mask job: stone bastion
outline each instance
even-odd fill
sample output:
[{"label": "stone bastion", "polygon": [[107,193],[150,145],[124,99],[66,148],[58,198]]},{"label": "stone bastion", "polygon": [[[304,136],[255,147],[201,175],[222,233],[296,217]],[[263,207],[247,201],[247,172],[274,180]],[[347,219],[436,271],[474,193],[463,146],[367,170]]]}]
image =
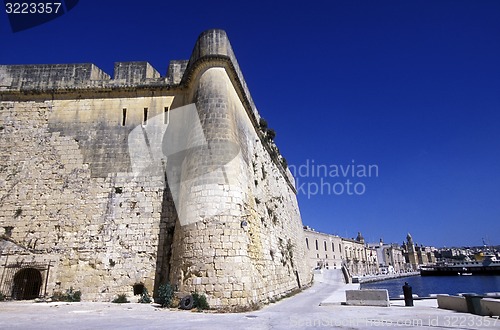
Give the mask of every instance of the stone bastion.
[{"label": "stone bastion", "polygon": [[116,62],[113,78],[92,64],[0,65],[0,232],[0,292],[14,299],[29,299],[46,296],[72,288],[81,291],[83,301],[110,301],[119,294],[126,294],[131,299],[145,289],[156,294],[159,285],[168,282],[180,292],[204,293],[212,307],[252,306],[275,299],[310,283],[311,275],[305,261],[304,237],[293,178],[257,111],[225,32],[221,30],[210,30],[200,34],[189,61],[170,61],[167,76],[162,76],[147,62]]}]

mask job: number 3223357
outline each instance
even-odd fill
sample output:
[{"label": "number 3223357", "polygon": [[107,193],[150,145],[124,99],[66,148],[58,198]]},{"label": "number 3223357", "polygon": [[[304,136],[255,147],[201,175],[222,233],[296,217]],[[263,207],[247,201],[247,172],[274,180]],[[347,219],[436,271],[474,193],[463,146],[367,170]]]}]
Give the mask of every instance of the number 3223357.
[{"label": "number 3223357", "polygon": [[7,2],[9,3],[5,3],[6,11],[7,14],[57,14],[61,8],[61,3],[59,2],[36,3],[32,2],[17,2],[11,3]]}]

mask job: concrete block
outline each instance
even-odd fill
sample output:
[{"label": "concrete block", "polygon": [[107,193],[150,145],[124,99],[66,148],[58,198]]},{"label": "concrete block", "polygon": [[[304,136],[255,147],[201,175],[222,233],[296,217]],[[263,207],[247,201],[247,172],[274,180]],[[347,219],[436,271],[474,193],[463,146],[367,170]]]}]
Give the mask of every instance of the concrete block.
[{"label": "concrete block", "polygon": [[466,302],[465,297],[457,296],[442,295],[438,295],[437,298],[438,303],[438,307],[442,309],[453,310],[458,312],[462,312],[467,313],[468,311]]},{"label": "concrete block", "polygon": [[446,294],[429,294],[429,297],[432,298],[437,299],[438,295],[448,295]]},{"label": "concrete block", "polygon": [[500,298],[500,292],[488,292],[490,293],[485,293],[485,296],[490,297],[496,297]]},{"label": "concrete block", "polygon": [[388,307],[390,306],[389,299],[388,290],[384,289],[369,289],[364,290],[346,290],[346,305],[365,306],[377,306]]},{"label": "concrete block", "polygon": [[488,316],[500,316],[500,299],[490,298],[482,298],[480,302],[481,306],[482,314]]}]

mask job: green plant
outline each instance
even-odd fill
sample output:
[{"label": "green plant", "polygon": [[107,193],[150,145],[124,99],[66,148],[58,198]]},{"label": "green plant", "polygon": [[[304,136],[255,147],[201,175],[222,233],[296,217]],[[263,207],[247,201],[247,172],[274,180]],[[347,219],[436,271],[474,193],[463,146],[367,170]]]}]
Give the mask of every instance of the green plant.
[{"label": "green plant", "polygon": [[12,236],[12,232],[14,228],[13,226],[5,226],[4,228],[5,232],[5,234],[4,232],[5,237],[10,237]]},{"label": "green plant", "polygon": [[290,263],[292,267],[293,268],[294,268],[293,255],[293,251],[294,245],[291,240],[290,237],[287,242],[286,250],[287,250]]},{"label": "green plant", "polygon": [[284,169],[286,169],[288,167],[287,160],[283,157],[282,156],[281,163]]},{"label": "green plant", "polygon": [[52,301],[57,301],[76,302],[80,302],[81,300],[81,292],[80,290],[74,291],[72,287],[70,289],[66,290],[66,292],[65,293],[59,292],[54,292],[53,296],[51,297]]},{"label": "green plant", "polygon": [[263,118],[260,118],[259,120],[259,124],[260,128],[264,131],[267,129],[268,125],[267,121]]},{"label": "green plant", "polygon": [[276,133],[274,129],[268,129],[267,132],[267,138],[272,141],[275,139],[276,135]]},{"label": "green plant", "polygon": [[197,293],[193,293],[192,295],[194,303],[194,307],[195,307],[199,310],[205,310],[209,309],[209,305],[206,299],[206,296],[202,294],[201,295]]},{"label": "green plant", "polygon": [[120,294],[111,302],[116,303],[129,303],[129,302],[126,295],[124,294]]},{"label": "green plant", "polygon": [[276,150],[276,148],[271,148],[270,155],[273,160],[276,161],[277,158],[279,154],[279,151]]},{"label": "green plant", "polygon": [[274,215],[273,213],[273,216],[272,221],[275,226],[278,222],[278,218],[275,213]]},{"label": "green plant", "polygon": [[155,302],[159,303],[162,307],[170,307],[173,299],[174,293],[173,287],[168,283],[166,283],[159,286],[158,291],[158,296],[156,300],[155,298]]},{"label": "green plant", "polygon": [[241,305],[232,307],[226,307],[217,309],[218,314],[219,313],[242,313],[254,311],[261,309],[262,307],[259,303],[253,302],[251,302],[250,305],[246,305],[242,306]]},{"label": "green plant", "polygon": [[141,303],[151,303],[152,301],[152,300],[146,288],[144,288],[140,298],[138,302]]},{"label": "green plant", "polygon": [[270,217],[274,216],[272,215],[274,214],[272,209],[271,209],[267,206],[266,205],[268,216]]},{"label": "green plant", "polygon": [[6,297],[5,296],[4,294],[0,292],[0,301],[4,301]]},{"label": "green plant", "polygon": [[281,238],[279,238],[279,244],[281,255],[281,261],[284,267],[285,266],[286,266],[289,262],[292,268],[294,267],[293,256],[293,251],[294,245],[289,237],[288,241],[285,244]]}]

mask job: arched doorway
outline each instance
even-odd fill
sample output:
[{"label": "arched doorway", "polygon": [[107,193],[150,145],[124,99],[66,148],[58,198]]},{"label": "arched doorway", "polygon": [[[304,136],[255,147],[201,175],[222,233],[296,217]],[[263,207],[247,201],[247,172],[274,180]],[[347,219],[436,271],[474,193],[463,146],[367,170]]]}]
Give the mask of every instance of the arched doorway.
[{"label": "arched doorway", "polygon": [[38,297],[40,293],[40,289],[42,284],[42,278],[41,273],[37,269],[31,268],[24,268],[17,272],[14,278],[14,284],[12,292],[12,298],[18,300],[25,300],[34,299]]}]

